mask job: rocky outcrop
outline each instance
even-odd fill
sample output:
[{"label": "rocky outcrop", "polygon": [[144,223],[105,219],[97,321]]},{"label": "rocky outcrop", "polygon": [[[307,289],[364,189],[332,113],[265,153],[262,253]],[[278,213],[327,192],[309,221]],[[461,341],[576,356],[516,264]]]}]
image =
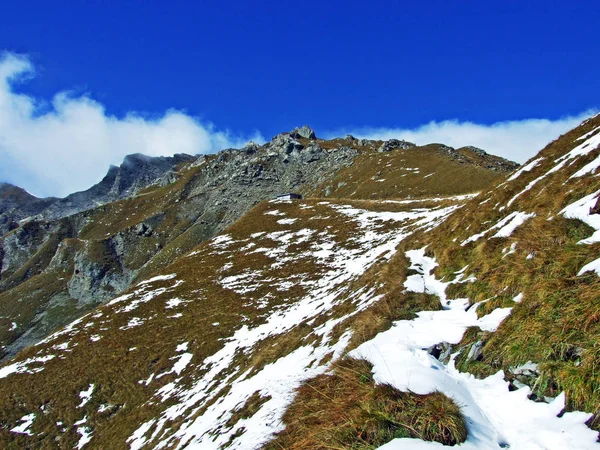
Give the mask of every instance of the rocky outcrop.
[{"label": "rocky outcrop", "polygon": [[309,126],[305,125],[300,128],[297,128],[293,130],[290,134],[292,137],[297,138],[304,138],[306,139],[313,140],[317,139],[315,132]]},{"label": "rocky outcrop", "polygon": [[402,140],[395,139],[391,139],[386,141],[379,147],[378,152],[380,153],[387,152],[391,151],[395,149],[407,149],[416,147],[416,144]]},{"label": "rocky outcrop", "polygon": [[8,183],[0,183],[0,236],[16,228],[25,220],[40,213],[58,199],[52,198],[41,199],[34,196],[23,189]]}]

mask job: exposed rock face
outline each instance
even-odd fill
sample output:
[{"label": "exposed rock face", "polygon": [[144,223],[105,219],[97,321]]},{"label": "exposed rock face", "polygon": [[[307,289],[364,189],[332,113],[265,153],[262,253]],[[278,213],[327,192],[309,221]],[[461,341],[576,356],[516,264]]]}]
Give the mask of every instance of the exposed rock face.
[{"label": "exposed rock face", "polygon": [[315,140],[316,138],[316,134],[309,126],[305,125],[300,128],[296,128],[291,132],[291,136],[295,138],[303,138],[311,140]]},{"label": "exposed rock face", "polygon": [[19,222],[27,218],[38,214],[59,199],[53,198],[39,199],[21,188],[7,183],[0,183],[0,236],[19,226]]}]

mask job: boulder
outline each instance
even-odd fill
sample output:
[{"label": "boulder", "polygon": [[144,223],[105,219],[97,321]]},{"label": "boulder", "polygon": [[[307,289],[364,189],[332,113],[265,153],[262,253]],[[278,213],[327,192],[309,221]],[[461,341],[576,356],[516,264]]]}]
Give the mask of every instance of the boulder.
[{"label": "boulder", "polygon": [[297,138],[303,138],[311,140],[315,140],[316,139],[316,135],[314,131],[309,126],[305,125],[300,128],[295,128],[290,134],[292,137]]}]

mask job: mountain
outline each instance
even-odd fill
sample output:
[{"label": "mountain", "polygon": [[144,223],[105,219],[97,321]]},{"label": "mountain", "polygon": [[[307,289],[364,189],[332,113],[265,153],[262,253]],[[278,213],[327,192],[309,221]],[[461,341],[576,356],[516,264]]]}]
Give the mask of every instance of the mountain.
[{"label": "mountain", "polygon": [[133,195],[142,189],[166,176],[174,171],[184,163],[189,163],[197,158],[189,155],[177,154],[172,157],[150,157],[139,154],[127,155],[119,167],[111,166],[106,176],[98,183],[85,191],[77,192],[61,199],[52,197],[46,198],[37,198],[23,189],[7,183],[0,183],[0,236],[18,227],[20,221],[34,219],[57,219],[90,209],[102,204]]},{"label": "mountain", "polygon": [[[357,140],[351,137],[330,141],[318,139],[310,128],[306,127],[277,135],[262,147],[252,142],[241,149],[229,149],[216,154],[194,158],[181,155],[171,158],[148,158],[138,155],[128,156],[119,170],[112,168],[102,182],[83,193],[77,193],[54,203],[41,213],[42,218],[30,220],[0,238],[0,343],[5,358],[45,337],[56,328],[65,324],[168,265],[203,241],[216,235],[260,202],[285,192],[297,191],[309,196],[346,197],[358,199],[395,198],[398,191],[403,198],[472,193],[501,178],[518,165],[481,152],[470,151],[468,158],[447,146],[435,145],[423,147],[397,140],[383,141]],[[359,176],[365,179],[355,193],[347,193],[339,180],[348,179],[347,186],[352,186]],[[386,181],[381,183],[376,173],[385,173]],[[95,208],[86,208],[94,202],[103,203]],[[440,169],[436,176],[429,175],[434,168]],[[71,209],[84,211],[66,215]],[[109,198],[126,196],[110,203]],[[152,180],[157,182],[140,189]]]},{"label": "mountain", "polygon": [[57,200],[53,198],[39,199],[21,188],[8,183],[0,183],[0,234],[4,234],[9,231],[19,227],[19,222],[27,217],[33,216],[38,214]]},{"label": "mountain", "polygon": [[[191,240],[146,272],[142,268],[129,288],[0,366],[0,440],[5,448],[142,448],[431,449],[459,443],[466,449],[537,448],[597,448],[599,406],[600,278],[598,200],[600,196],[600,114],[560,137],[515,172],[487,169],[499,175],[478,194],[441,196],[430,185],[427,198],[376,198],[358,181],[351,198],[313,197],[293,201],[263,200],[236,219],[212,222],[216,238]],[[275,154],[259,173],[292,176],[278,168],[300,159],[294,181],[310,176],[311,183],[277,184],[280,192],[296,186],[304,193],[337,188],[339,173],[360,174],[369,186],[375,169],[403,190],[416,189],[432,167],[409,164],[411,177],[391,163],[378,142],[362,148],[310,140],[308,147],[289,133],[263,146],[223,152],[178,171],[179,180],[104,207],[103,214],[86,216],[86,222],[118,235],[120,226],[136,227],[154,204],[161,211],[194,201],[193,191],[206,197],[210,179],[230,193],[229,203],[248,192],[246,204],[254,202],[254,183],[265,196],[274,179],[243,184],[233,183],[262,155]],[[319,157],[345,161],[335,170],[321,171],[306,160],[317,143]],[[423,162],[444,153],[400,143],[392,152],[423,152]],[[448,157],[447,167],[483,167]],[[82,248],[96,241],[82,229],[80,238]],[[46,276],[41,272],[15,288],[19,289]],[[462,180],[451,178],[438,186],[454,182],[458,191]],[[276,152],[286,142],[297,150]]]}]

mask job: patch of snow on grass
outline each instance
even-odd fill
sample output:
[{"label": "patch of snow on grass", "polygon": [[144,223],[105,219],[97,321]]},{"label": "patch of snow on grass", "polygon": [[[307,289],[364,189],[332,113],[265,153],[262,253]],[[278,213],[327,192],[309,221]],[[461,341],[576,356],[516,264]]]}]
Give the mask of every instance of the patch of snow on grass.
[{"label": "patch of snow on grass", "polygon": [[170,299],[166,301],[165,306],[166,309],[171,309],[183,304],[187,303],[186,301],[178,298],[173,298],[175,299]]},{"label": "patch of snow on grass", "polygon": [[141,286],[152,283],[158,281],[163,281],[172,279],[176,277],[177,276],[174,272],[173,274],[163,275],[159,275],[143,281],[137,284],[139,285],[136,286]]},{"label": "patch of snow on grass", "polygon": [[[500,228],[492,238],[504,238],[509,237],[513,233],[515,229],[522,225],[526,220],[535,216],[535,213],[531,213],[515,212],[513,216],[510,221]],[[511,250],[514,251],[514,248]]]},{"label": "patch of snow on grass", "polygon": [[81,436],[77,444],[77,449],[79,450],[81,449],[92,440],[92,429],[89,427],[78,427],[77,430],[78,434]]},{"label": "patch of snow on grass", "polygon": [[599,277],[600,275],[600,258],[589,263],[582,267],[582,269],[578,272],[578,276],[580,276],[587,272],[592,271],[594,271]]},{"label": "patch of snow on grass", "polygon": [[590,214],[590,209],[595,206],[598,197],[600,193],[600,190],[599,190],[578,200],[564,208],[560,213],[565,217],[571,219],[577,219],[582,221],[596,230],[590,237],[579,241],[580,244],[590,244],[600,242],[600,214]]},{"label": "patch of snow on grass", "polygon": [[296,222],[297,220],[297,218],[289,218],[287,219],[283,219],[277,220],[277,223],[281,225],[290,225]]},{"label": "patch of snow on grass", "polygon": [[524,172],[528,172],[532,170],[534,168],[539,165],[540,162],[544,159],[542,156],[531,161],[525,165],[520,168],[515,172],[503,183],[498,186],[499,187],[507,183],[516,179],[521,176]]},{"label": "patch of snow on grass", "polygon": [[286,214],[276,209],[274,210],[268,211],[263,214],[268,215],[279,216],[283,216]]},{"label": "patch of snow on grass", "polygon": [[94,384],[90,384],[87,390],[79,392],[79,396],[82,400],[82,401],[77,407],[77,408],[81,408],[86,404],[88,403],[92,396],[95,386]]},{"label": "patch of snow on grass", "polygon": [[177,373],[175,374],[180,375],[183,370],[185,369],[192,359],[193,358],[193,354],[189,353],[183,353],[183,354],[179,356],[171,371],[172,372]]},{"label": "patch of snow on grass", "polygon": [[[572,165],[578,157],[585,155],[594,150],[600,143],[600,134],[596,134],[586,139],[583,143],[582,143],[569,152],[554,161],[557,164],[547,172],[534,180],[527,185],[525,189],[518,193],[507,203],[506,207],[510,207],[515,200],[526,191],[530,189],[541,180],[545,178],[549,175],[556,172],[566,165],[570,160]],[[600,166],[600,156],[570,177],[571,178],[582,176],[591,172]]]},{"label": "patch of snow on grass", "polygon": [[30,369],[28,366],[32,364],[40,363],[44,363],[55,358],[55,355],[46,355],[46,356],[30,358],[26,359],[26,360],[11,364],[0,368],[0,378],[3,378],[11,374],[16,373],[37,373],[43,370],[43,367],[39,368],[34,368]]},{"label": "patch of snow on grass", "polygon": [[120,327],[120,330],[126,330],[139,326],[143,324],[145,320],[141,318],[137,317],[133,317],[133,318],[129,320],[128,324],[125,326]]},{"label": "patch of snow on grass", "polygon": [[579,141],[587,139],[590,136],[594,134],[599,131],[600,131],[600,127],[597,127],[595,128],[589,132],[578,138],[574,141]]},{"label": "patch of snow on grass", "polygon": [[29,436],[33,436],[33,433],[29,432],[29,427],[33,424],[35,417],[35,413],[31,413],[26,415],[19,419],[22,423],[15,427],[10,430],[11,432],[21,434],[25,434]]},{"label": "patch of snow on grass", "polygon": [[585,155],[596,149],[600,143],[600,134],[596,134],[592,135],[587,134],[587,135],[582,136],[582,141],[585,136],[585,141],[566,154],[556,160],[555,162],[569,161],[580,156]]},{"label": "patch of snow on grass", "polygon": [[[566,413],[558,417],[565,405],[564,394],[559,395],[551,404],[537,403],[528,399],[531,390],[527,387],[510,392],[502,371],[481,380],[468,373],[461,373],[455,368],[453,358],[447,367],[423,349],[444,342],[455,344],[459,342],[468,327],[476,326],[489,331],[494,331],[510,312],[510,308],[500,308],[481,318],[476,315],[477,304],[470,307],[467,299],[446,300],[445,284],[435,279],[431,272],[437,264],[433,259],[426,256],[424,249],[407,252],[411,265],[420,274],[409,277],[404,286],[411,290],[438,294],[444,310],[438,311],[421,311],[414,320],[402,320],[395,322],[392,328],[379,334],[350,353],[352,357],[366,359],[373,364],[374,379],[378,383],[387,383],[402,391],[423,394],[438,391],[453,399],[461,409],[467,429],[467,440],[458,448],[470,450],[480,449],[485,450],[504,448],[558,449],[573,448],[589,449],[596,448],[596,433],[584,424],[592,415],[580,412]],[[394,440],[379,448],[384,450],[427,449],[444,449],[441,444],[412,439],[403,438]]]},{"label": "patch of snow on grass", "polygon": [[462,242],[460,245],[464,246],[483,237],[492,231],[500,229],[493,237],[497,238],[510,236],[511,233],[527,219],[536,215],[533,213],[529,214],[516,211],[503,218],[493,226],[482,232],[471,236]]},{"label": "patch of snow on grass", "polygon": [[189,343],[187,342],[183,342],[185,343],[179,344],[176,348],[176,352],[179,352],[186,351],[188,348]]}]

